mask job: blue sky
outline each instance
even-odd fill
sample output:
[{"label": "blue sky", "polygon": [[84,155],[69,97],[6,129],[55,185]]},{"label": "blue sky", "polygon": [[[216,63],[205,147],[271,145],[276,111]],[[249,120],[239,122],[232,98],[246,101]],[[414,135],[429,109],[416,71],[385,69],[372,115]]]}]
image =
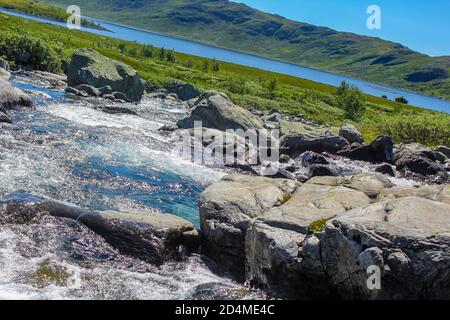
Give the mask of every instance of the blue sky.
[{"label": "blue sky", "polygon": [[[441,55],[450,55],[450,0],[319,0],[233,0],[237,2],[242,2],[266,12],[276,13],[291,19],[329,27],[342,31],[346,31],[373,36],[401,43],[414,50],[434,56]],[[369,30],[366,25],[368,15],[366,11],[369,5],[378,5],[381,9],[381,16],[382,26],[381,30]]]}]

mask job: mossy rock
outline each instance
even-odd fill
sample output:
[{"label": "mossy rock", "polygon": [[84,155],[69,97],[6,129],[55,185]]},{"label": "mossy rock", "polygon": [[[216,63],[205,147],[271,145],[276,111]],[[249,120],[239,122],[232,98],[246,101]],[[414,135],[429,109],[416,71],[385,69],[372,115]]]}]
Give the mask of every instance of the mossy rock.
[{"label": "mossy rock", "polygon": [[123,63],[104,56],[92,49],[83,48],[77,50],[73,55],[70,63],[68,67],[68,85],[73,86],[85,84],[98,88],[110,85],[113,91],[125,93],[130,101],[139,101],[145,90],[145,82],[133,68]]},{"label": "mossy rock", "polygon": [[44,287],[53,284],[59,286],[65,286],[71,274],[63,267],[53,263],[48,259],[46,259],[39,264],[38,268],[34,274],[33,277],[37,286],[40,287]]}]

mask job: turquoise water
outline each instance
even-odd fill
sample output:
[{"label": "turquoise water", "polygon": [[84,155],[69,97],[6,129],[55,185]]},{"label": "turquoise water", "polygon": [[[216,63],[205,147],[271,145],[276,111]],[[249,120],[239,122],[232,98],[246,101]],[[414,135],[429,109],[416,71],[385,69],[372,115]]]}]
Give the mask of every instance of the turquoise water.
[{"label": "turquoise water", "polygon": [[160,100],[143,100],[138,106],[129,105],[142,116],[122,115],[111,115],[95,109],[96,105],[87,102],[67,99],[62,92],[45,89],[26,83],[14,81],[14,85],[24,90],[32,90],[34,99],[37,105],[36,110],[22,109],[10,113],[15,127],[0,131],[2,140],[0,151],[4,158],[0,165],[0,197],[20,189],[35,194],[47,196],[93,210],[109,210],[145,212],[155,210],[165,213],[171,213],[190,220],[198,226],[198,196],[208,184],[221,178],[224,173],[187,162],[172,154],[173,145],[168,137],[160,135],[157,129],[163,125],[174,122],[185,114],[186,106],[175,103],[171,104]]},{"label": "turquoise water", "polygon": [[[111,32],[96,29],[82,28],[85,31],[105,36],[110,36],[126,40],[162,47],[173,49],[180,52],[239,64],[298,77],[307,79],[331,85],[338,86],[342,81],[346,81],[359,87],[364,92],[376,96],[386,95],[390,99],[400,96],[404,96],[409,102],[412,105],[418,106],[439,111],[450,112],[450,102],[423,95],[381,84],[373,83],[322,71],[248,54],[202,44],[186,40],[154,33],[136,29],[91,18],[86,18],[97,23],[111,31]],[[58,22],[51,20],[30,16],[23,14],[0,9],[0,12],[5,12],[14,15],[46,23],[65,26],[65,23]]]}]

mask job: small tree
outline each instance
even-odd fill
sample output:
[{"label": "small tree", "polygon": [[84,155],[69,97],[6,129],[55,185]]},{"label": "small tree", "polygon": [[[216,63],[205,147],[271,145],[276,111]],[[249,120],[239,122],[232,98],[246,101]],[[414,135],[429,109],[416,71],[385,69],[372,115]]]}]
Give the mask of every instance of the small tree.
[{"label": "small tree", "polygon": [[176,58],[173,50],[169,50],[168,52],[167,50],[166,60],[170,62],[174,63],[176,62]]},{"label": "small tree", "polygon": [[267,85],[267,89],[269,93],[269,97],[270,99],[274,99],[276,95],[275,94],[277,87],[277,81],[276,79],[272,79],[268,81]]},{"label": "small tree", "polygon": [[122,54],[125,52],[126,46],[124,43],[120,43],[118,46],[119,49]]},{"label": "small tree", "polygon": [[202,68],[204,71],[208,71],[209,69],[209,62],[206,60],[204,60],[202,67]]},{"label": "small tree", "polygon": [[133,47],[129,49],[129,55],[134,57],[137,56],[137,49],[134,47]]},{"label": "small tree", "polygon": [[220,66],[218,62],[214,59],[213,60],[212,65],[212,69],[214,72],[218,72],[220,70]]},{"label": "small tree", "polygon": [[149,58],[153,57],[153,46],[149,45],[146,45],[142,48],[142,52],[143,56]]},{"label": "small tree", "polygon": [[164,60],[166,55],[165,50],[165,49],[163,46],[160,50],[158,58],[161,60]]},{"label": "small tree", "polygon": [[358,120],[361,116],[364,109],[365,102],[362,94],[360,90],[355,86],[350,85],[344,81],[343,81],[337,91],[337,97],[336,99],[338,107],[342,109],[346,112],[347,117],[353,120]]}]

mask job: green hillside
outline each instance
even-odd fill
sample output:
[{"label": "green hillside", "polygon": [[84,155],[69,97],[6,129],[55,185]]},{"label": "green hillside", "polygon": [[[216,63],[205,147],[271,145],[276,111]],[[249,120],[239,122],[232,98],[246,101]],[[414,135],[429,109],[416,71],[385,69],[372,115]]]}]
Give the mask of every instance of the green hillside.
[{"label": "green hillside", "polygon": [[183,37],[206,43],[238,50],[287,61],[302,65],[339,73],[367,80],[385,83],[410,90],[443,98],[450,99],[450,57],[431,57],[411,50],[399,44],[376,38],[347,33],[286,19],[277,15],[267,14],[245,5],[225,0],[51,0],[43,1],[63,6],[74,4],[80,5],[83,14],[149,30]]}]

